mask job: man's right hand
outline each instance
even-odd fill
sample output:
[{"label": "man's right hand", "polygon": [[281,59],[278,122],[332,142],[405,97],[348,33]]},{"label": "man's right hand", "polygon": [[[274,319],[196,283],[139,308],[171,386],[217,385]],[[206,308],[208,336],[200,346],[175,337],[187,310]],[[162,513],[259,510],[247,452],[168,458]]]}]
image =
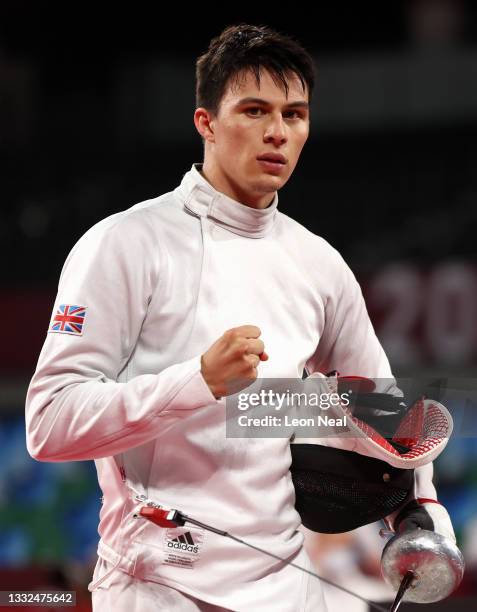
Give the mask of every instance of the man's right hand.
[{"label": "man's right hand", "polygon": [[248,386],[256,379],[258,374],[257,369],[259,362],[268,360],[268,356],[264,349],[264,343],[259,338],[261,331],[256,325],[243,325],[226,331],[201,357],[201,372],[213,395],[217,398],[233,394]]}]

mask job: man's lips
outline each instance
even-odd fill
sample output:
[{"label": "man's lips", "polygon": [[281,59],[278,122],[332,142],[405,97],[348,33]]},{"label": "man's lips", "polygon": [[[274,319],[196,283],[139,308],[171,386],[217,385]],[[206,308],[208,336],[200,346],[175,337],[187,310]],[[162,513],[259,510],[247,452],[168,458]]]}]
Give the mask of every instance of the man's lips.
[{"label": "man's lips", "polygon": [[276,175],[281,174],[286,166],[287,161],[285,157],[281,155],[277,154],[270,154],[257,157],[257,160],[264,170],[272,174]]},{"label": "man's lips", "polygon": [[266,162],[285,164],[287,163],[287,160],[284,155],[283,155],[279,153],[265,153],[263,154],[258,156],[257,159],[259,161],[268,161]]}]

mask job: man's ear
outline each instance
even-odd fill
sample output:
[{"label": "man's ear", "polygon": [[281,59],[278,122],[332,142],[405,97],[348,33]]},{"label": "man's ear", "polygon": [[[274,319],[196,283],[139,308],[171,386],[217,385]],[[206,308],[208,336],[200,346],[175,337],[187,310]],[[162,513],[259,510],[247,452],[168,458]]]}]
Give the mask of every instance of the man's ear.
[{"label": "man's ear", "polygon": [[213,114],[209,111],[202,107],[200,107],[195,110],[194,117],[194,123],[199,133],[204,141],[215,142],[214,125],[215,118]]}]

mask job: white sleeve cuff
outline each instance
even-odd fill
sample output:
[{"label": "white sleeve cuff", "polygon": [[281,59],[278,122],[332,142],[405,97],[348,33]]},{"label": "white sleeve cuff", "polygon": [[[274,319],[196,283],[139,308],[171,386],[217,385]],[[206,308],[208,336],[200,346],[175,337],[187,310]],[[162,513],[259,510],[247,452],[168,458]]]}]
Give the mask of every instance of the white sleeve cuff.
[{"label": "white sleeve cuff", "polygon": [[212,404],[219,403],[213,394],[202,375],[201,368],[201,355],[199,355],[181,364],[176,364],[180,367],[185,367],[189,372],[192,371],[192,375],[190,375],[185,383],[170,402],[168,406],[162,411],[164,413],[176,410],[191,410]]}]

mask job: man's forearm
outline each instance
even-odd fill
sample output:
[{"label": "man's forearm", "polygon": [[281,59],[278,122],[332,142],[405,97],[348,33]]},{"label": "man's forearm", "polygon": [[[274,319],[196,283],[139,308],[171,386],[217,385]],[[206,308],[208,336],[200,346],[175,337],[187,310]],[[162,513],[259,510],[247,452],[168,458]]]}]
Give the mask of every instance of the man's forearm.
[{"label": "man's forearm", "polygon": [[152,374],[138,376],[127,382],[120,383],[109,380],[87,379],[73,381],[65,385],[60,382],[66,375],[49,376],[40,372],[33,377],[27,396],[26,409],[27,449],[34,458],[44,461],[58,461],[87,460],[114,455],[154,439],[162,429],[161,417],[173,410],[191,410],[216,402],[200,372],[200,356],[182,363],[173,365],[156,375]]}]

